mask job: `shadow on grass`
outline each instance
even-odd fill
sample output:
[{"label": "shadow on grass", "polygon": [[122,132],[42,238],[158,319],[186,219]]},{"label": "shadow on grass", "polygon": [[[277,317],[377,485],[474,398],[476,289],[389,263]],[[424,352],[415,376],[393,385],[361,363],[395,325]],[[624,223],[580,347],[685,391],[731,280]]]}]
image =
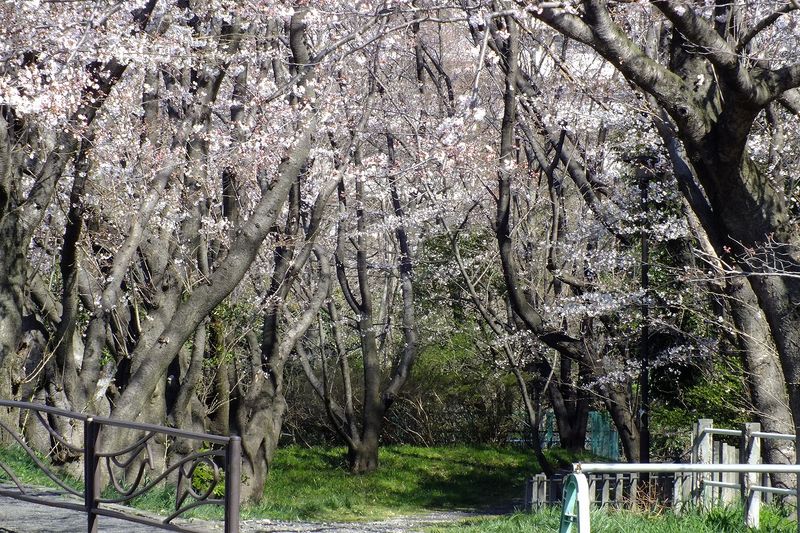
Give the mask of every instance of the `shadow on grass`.
[{"label": "shadow on grass", "polygon": [[511,510],[513,503],[521,498],[526,477],[539,471],[533,455],[517,449],[498,449],[482,447],[448,447],[426,448],[410,446],[385,446],[380,449],[380,470],[366,475],[352,475],[347,468],[344,448],[309,448],[289,447],[278,450],[265,488],[264,501],[248,509],[247,515],[286,519],[361,520],[375,520],[400,514],[420,514],[433,510]]},{"label": "shadow on grass", "polygon": [[532,455],[516,450],[502,450],[490,448],[419,448],[407,446],[394,446],[384,448],[381,455],[381,469],[377,472],[369,474],[384,491],[384,498],[388,501],[402,501],[406,504],[421,509],[484,509],[502,507],[508,511],[513,507],[512,502],[522,496],[525,477],[540,470]]},{"label": "shadow on grass", "polygon": [[[414,501],[416,505],[430,509],[472,509],[486,511],[490,514],[507,513],[522,505],[525,479],[542,471],[531,451],[516,449],[499,449],[487,447],[467,448],[458,447],[453,449],[439,448],[430,449],[399,446],[385,450],[386,460],[382,464],[384,468],[410,467],[417,470],[417,482],[419,490],[406,496]],[[556,468],[566,468],[576,461],[593,460],[597,457],[589,453],[572,454],[564,450],[556,449],[545,452],[548,458]],[[445,465],[440,471],[432,470],[431,465]]]}]

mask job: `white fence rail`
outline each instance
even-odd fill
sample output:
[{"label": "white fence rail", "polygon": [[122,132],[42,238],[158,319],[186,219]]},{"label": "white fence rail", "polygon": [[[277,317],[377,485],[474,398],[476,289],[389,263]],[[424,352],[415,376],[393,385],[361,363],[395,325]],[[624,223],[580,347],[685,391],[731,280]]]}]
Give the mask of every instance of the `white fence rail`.
[{"label": "white fence rail", "polygon": [[[747,527],[758,528],[761,502],[766,495],[798,496],[797,484],[793,487],[771,487],[763,482],[768,478],[765,474],[786,473],[800,475],[800,465],[774,464],[761,464],[761,439],[797,440],[794,435],[762,432],[759,423],[745,424],[741,430],[714,428],[712,419],[700,419],[693,429],[691,463],[577,463],[573,465],[573,472],[562,481],[564,489],[561,533],[572,532],[576,526],[579,533],[589,533],[588,512],[583,511],[593,505],[619,505],[620,500],[626,500],[630,504],[636,504],[636,486],[640,474],[659,474],[657,483],[663,483],[665,474],[672,484],[671,490],[663,488],[655,492],[662,502],[679,511],[688,503],[708,508],[718,504],[730,504],[740,497],[744,505],[744,520]],[[551,487],[542,489],[534,483],[526,496],[533,505],[554,494]],[[714,436],[738,437],[739,448],[714,440]],[[627,492],[618,481],[631,480]],[[605,488],[598,489],[599,483],[615,487],[612,492]],[[800,533],[800,506],[798,506],[798,532]]]}]

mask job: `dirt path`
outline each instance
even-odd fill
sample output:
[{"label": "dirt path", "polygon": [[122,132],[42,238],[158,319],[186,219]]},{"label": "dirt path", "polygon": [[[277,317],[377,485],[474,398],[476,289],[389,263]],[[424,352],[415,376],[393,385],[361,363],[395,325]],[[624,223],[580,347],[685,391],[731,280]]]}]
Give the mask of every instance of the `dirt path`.
[{"label": "dirt path", "polygon": [[[261,519],[253,520],[244,520],[241,525],[241,533],[309,533],[313,532],[330,533],[393,533],[421,531],[427,527],[452,523],[468,518],[484,514],[501,514],[507,510],[497,509],[481,513],[469,511],[437,511],[421,515],[397,517],[381,521],[358,523],[302,522]],[[41,505],[0,496],[0,533],[45,533],[78,532],[86,530],[86,515],[80,512]],[[163,530],[126,521],[105,517],[99,517],[99,530],[104,533],[151,533]],[[223,532],[222,522],[190,521],[179,522],[200,531],[211,533]],[[39,495],[49,495],[44,490]]]},{"label": "dirt path", "polygon": [[473,513],[450,511],[439,511],[421,515],[397,517],[382,521],[358,523],[330,523],[308,522],[292,522],[272,520],[247,520],[242,525],[242,533],[275,533],[279,532],[302,533],[318,532],[331,533],[391,533],[423,531],[427,527],[452,523],[477,515]]}]

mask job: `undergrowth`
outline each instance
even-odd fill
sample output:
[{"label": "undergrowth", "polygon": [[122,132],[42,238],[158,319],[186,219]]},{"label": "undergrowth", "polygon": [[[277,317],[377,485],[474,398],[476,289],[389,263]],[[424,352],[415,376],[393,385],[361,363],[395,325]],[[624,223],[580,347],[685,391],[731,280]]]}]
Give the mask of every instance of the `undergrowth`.
[{"label": "undergrowth", "polygon": [[[704,513],[694,511],[679,515],[669,512],[658,514],[630,511],[618,511],[605,509],[593,510],[591,514],[591,531],[598,533],[752,533],[752,529],[745,527],[742,507],[732,507],[716,508]],[[535,513],[518,513],[497,517],[481,517],[446,526],[429,528],[426,533],[545,533],[559,530],[560,518],[560,507],[551,507]],[[760,531],[772,533],[796,533],[797,523],[788,519],[785,513],[778,509],[768,507],[762,509]]]}]

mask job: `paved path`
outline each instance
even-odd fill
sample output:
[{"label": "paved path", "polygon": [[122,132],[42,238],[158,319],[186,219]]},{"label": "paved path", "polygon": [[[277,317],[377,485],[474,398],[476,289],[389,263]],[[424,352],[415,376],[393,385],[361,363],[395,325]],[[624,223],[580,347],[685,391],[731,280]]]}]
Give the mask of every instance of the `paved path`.
[{"label": "paved path", "polygon": [[[78,533],[86,530],[87,522],[87,515],[82,512],[36,504],[11,498],[0,496],[0,533]],[[158,528],[107,517],[98,517],[99,530],[104,533],[152,533],[165,530]],[[204,532],[214,533],[223,531],[221,523],[184,520],[180,523]],[[39,490],[35,495],[46,497],[54,494]],[[138,515],[151,518],[154,516],[136,511]]]},{"label": "paved path", "polygon": [[[439,511],[417,516],[404,516],[376,522],[356,523],[335,523],[301,522],[260,519],[243,521],[241,525],[241,533],[276,533],[280,532],[295,533],[395,533],[420,531],[429,526],[456,522],[465,518],[473,517],[480,513],[465,511]],[[0,496],[0,533],[77,533],[86,530],[86,515],[81,512],[41,505]],[[154,533],[162,529],[106,517],[99,517],[99,530],[103,533]],[[220,533],[224,530],[221,522],[214,522],[185,520],[179,523],[201,532]],[[142,516],[154,517],[143,513],[138,513]],[[43,490],[39,495],[48,495]]]}]

